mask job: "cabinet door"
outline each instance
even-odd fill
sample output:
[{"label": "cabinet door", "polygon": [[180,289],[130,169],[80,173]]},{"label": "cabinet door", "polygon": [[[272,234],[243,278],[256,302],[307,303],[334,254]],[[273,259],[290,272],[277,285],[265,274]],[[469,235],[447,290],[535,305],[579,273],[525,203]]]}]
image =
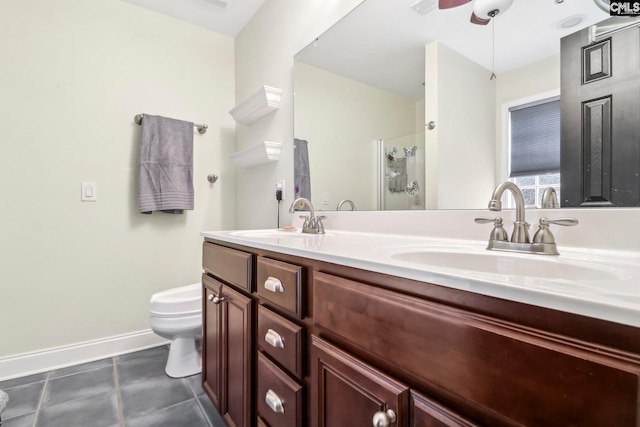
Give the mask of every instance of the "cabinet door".
[{"label": "cabinet door", "polygon": [[222,290],[223,301],[222,310],[222,326],[224,343],[222,356],[223,376],[222,393],[224,397],[221,412],[223,417],[230,427],[249,427],[254,418],[252,403],[253,380],[254,376],[253,361],[255,357],[254,344],[254,301],[225,285]]},{"label": "cabinet door", "polygon": [[203,367],[202,371],[203,387],[214,404],[217,408],[221,407],[221,385],[222,381],[221,360],[222,351],[221,306],[215,298],[221,294],[222,284],[208,276],[203,275],[202,284],[203,282],[203,346],[202,363]]},{"label": "cabinet door", "polygon": [[437,403],[423,395],[411,389],[411,403],[410,401],[411,416],[410,427],[479,427],[477,425]]},{"label": "cabinet door", "polygon": [[406,386],[318,337],[312,335],[312,344],[311,425],[315,427],[342,427],[388,425],[383,423],[374,424],[374,416],[390,418],[388,426],[407,426],[409,421],[408,410],[409,391]]}]

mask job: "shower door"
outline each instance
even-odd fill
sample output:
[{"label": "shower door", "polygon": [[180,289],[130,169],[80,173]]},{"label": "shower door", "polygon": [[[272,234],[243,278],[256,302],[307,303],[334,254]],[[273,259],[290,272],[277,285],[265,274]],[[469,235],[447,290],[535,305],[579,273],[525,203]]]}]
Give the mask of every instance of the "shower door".
[{"label": "shower door", "polygon": [[418,133],[377,141],[377,210],[424,210],[425,166],[425,132]]}]

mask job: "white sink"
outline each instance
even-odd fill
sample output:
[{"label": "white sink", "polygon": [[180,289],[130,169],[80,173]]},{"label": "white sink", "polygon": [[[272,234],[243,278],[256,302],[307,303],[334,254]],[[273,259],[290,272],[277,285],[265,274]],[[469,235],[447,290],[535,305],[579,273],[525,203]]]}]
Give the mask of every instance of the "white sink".
[{"label": "white sink", "polygon": [[262,229],[260,230],[240,230],[231,232],[229,235],[243,238],[256,239],[271,239],[278,238],[276,239],[289,238],[309,238],[327,236],[335,235],[335,233],[327,232],[324,234],[320,234],[302,233],[300,229],[291,231],[282,229]]},{"label": "white sink", "polygon": [[505,276],[514,276],[553,280],[586,281],[607,281],[624,279],[628,277],[624,270],[605,263],[600,264],[566,257],[539,255],[518,254],[496,251],[455,250],[439,248],[417,248],[392,254],[391,258],[399,261],[403,261],[438,269],[453,269],[458,270],[462,273],[473,274],[478,273]]}]

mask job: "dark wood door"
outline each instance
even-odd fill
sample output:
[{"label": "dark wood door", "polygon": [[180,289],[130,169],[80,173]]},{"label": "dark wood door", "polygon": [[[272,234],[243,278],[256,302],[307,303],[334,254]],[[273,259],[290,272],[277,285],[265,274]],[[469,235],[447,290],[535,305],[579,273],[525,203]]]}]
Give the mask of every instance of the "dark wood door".
[{"label": "dark wood door", "polygon": [[312,380],[311,425],[315,427],[346,427],[375,425],[372,420],[376,413],[381,412],[385,414],[390,411],[398,418],[389,425],[407,427],[409,419],[408,403],[409,391],[405,385],[318,337],[312,336]]},{"label": "dark wood door", "polygon": [[203,275],[203,336],[204,338],[202,359],[203,367],[202,371],[203,387],[215,406],[221,408],[221,388],[222,380],[221,361],[223,343],[222,339],[221,318],[221,308],[220,304],[214,304],[212,300],[221,294],[222,284],[208,276]]},{"label": "dark wood door", "polygon": [[[632,27],[590,45],[588,38],[588,28],[563,38],[561,45],[561,207],[588,206],[640,206],[640,28]],[[611,23],[607,20],[602,26]]]},{"label": "dark wood door", "polygon": [[222,392],[224,399],[220,408],[223,417],[230,427],[250,427],[255,417],[252,402],[253,393],[254,373],[253,362],[255,357],[254,344],[254,326],[255,309],[253,300],[232,289],[228,286],[224,286],[222,290],[222,316],[223,346],[222,365],[223,377]]}]

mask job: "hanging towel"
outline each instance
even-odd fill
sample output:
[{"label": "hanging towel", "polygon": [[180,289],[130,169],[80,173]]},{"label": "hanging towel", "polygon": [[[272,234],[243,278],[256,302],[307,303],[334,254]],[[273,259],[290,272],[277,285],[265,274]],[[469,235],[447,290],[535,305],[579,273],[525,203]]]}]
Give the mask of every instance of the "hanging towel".
[{"label": "hanging towel", "polygon": [[162,211],[167,213],[180,214],[185,210],[192,210],[194,203],[193,176],[193,123],[179,120],[145,114],[142,123],[142,132],[140,152],[139,188],[138,201],[140,213],[149,214],[153,211]]},{"label": "hanging towel", "polygon": [[295,138],[294,141],[294,174],[295,198],[306,198],[311,200],[310,173],[308,146],[308,141]]}]

